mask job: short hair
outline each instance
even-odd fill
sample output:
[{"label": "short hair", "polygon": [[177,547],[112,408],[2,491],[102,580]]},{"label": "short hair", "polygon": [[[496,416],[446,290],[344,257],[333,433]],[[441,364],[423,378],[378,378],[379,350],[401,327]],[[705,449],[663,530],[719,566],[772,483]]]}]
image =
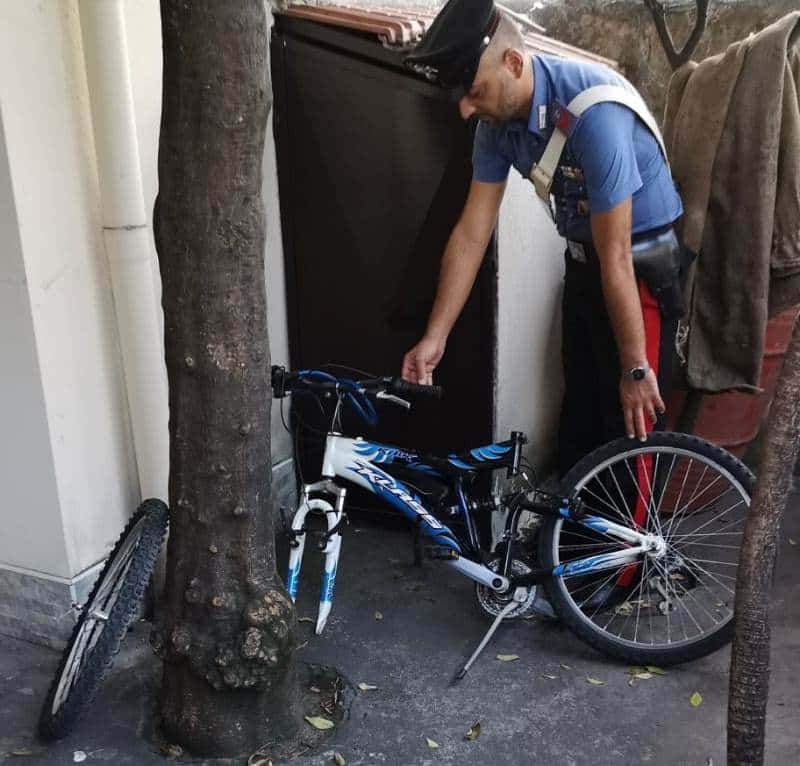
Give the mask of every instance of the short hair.
[{"label": "short hair", "polygon": [[497,28],[484,54],[489,59],[489,63],[493,66],[499,66],[502,62],[506,50],[513,48],[524,54],[525,50],[525,44],[521,33],[515,22],[510,19],[506,14],[501,11]]}]

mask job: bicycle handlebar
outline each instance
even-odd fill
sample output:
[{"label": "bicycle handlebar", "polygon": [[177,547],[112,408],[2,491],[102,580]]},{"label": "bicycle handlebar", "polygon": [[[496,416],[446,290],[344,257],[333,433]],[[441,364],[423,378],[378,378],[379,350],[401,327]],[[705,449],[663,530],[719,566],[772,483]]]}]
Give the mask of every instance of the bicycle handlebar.
[{"label": "bicycle handlebar", "polygon": [[401,396],[416,396],[414,395],[426,396],[441,400],[443,393],[442,387],[435,385],[426,385],[414,383],[406,381],[401,378],[396,377],[391,379],[391,384],[390,388],[391,392]]},{"label": "bicycle handlebar", "polygon": [[385,377],[373,379],[357,380],[338,378],[322,370],[305,370],[292,373],[279,366],[272,366],[272,383],[273,393],[276,398],[282,398],[287,392],[298,391],[338,392],[359,395],[375,396],[380,392],[385,392],[400,396],[426,396],[440,400],[443,393],[441,386],[423,385],[409,382],[397,377]]}]

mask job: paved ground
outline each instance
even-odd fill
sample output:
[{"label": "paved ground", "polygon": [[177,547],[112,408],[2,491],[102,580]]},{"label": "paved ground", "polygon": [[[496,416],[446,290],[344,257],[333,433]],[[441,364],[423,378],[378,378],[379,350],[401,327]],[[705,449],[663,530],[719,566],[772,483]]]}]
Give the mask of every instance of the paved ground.
[{"label": "paved ground", "polygon": [[[336,665],[353,684],[366,681],[379,689],[356,694],[348,720],[336,729],[323,750],[293,760],[301,766],[330,765],[333,751],[341,752],[349,765],[461,764],[591,766],[642,764],[702,766],[725,763],[724,738],[728,661],[727,651],[629,687],[625,667],[602,659],[557,625],[536,621],[503,626],[491,647],[464,681],[451,687],[451,676],[482,635],[486,624],[477,612],[469,583],[433,562],[414,569],[410,539],[398,531],[364,527],[347,529],[334,609],[323,637],[314,638],[310,623],[300,624],[310,643],[299,652],[302,660]],[[73,764],[76,750],[86,754],[85,763],[156,764],[165,762],[149,739],[159,667],[146,645],[147,624],[139,624],[132,634],[90,715],[66,742],[46,748],[32,736],[38,710],[58,658],[54,652],[10,639],[0,641],[0,764]],[[800,763],[798,656],[800,645],[800,545],[790,545],[789,538],[800,541],[800,498],[794,498],[783,533],[774,599],[772,683],[769,711],[767,763],[776,766]],[[303,616],[315,614],[317,563],[311,558],[298,610]],[[481,722],[480,738],[468,742],[463,735],[477,721]],[[494,658],[498,653],[519,654],[520,660],[504,664]],[[704,697],[696,709],[688,700],[696,690]],[[588,675],[606,682],[600,687],[587,682]],[[426,746],[426,736],[439,744],[438,750]]]}]

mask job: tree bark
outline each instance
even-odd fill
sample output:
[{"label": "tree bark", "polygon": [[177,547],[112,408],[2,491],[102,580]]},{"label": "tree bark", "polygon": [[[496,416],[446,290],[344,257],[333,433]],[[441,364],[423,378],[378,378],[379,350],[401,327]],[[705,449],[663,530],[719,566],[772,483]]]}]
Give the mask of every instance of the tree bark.
[{"label": "tree bark", "polygon": [[786,354],[770,412],[764,452],[761,461],[756,489],[745,525],[736,585],[735,629],[731,660],[728,714],[728,763],[737,766],[759,766],[763,764],[765,726],[769,679],[770,628],[768,616],[770,588],[776,555],[777,540],[781,521],[793,480],[793,470],[797,460],[800,442],[800,322],[796,320],[792,339]]},{"label": "tree bark", "polygon": [[163,47],[163,96],[159,156],[159,194],[153,220],[162,281],[170,413],[170,529],[164,615],[153,634],[153,645],[164,661],[160,706],[164,736],[198,756],[236,756],[251,753],[266,742],[295,736],[301,721],[293,658],[296,636],[295,610],[275,571],[273,522],[270,503],[270,377],[264,264],[265,220],[261,191],[263,153],[270,94],[267,78],[267,30],[264,0],[161,0]]}]

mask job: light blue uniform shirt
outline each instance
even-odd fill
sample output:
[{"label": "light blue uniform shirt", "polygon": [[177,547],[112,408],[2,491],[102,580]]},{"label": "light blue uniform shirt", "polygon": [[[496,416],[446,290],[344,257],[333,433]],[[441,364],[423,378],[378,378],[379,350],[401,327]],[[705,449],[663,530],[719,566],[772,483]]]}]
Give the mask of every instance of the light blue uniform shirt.
[{"label": "light blue uniform shirt", "polygon": [[[604,102],[591,107],[575,122],[567,141],[554,177],[552,192],[555,202],[555,220],[560,234],[569,239],[586,242],[591,241],[589,214],[606,212],[632,196],[633,235],[669,224],[682,214],[682,204],[657,140],[631,109],[616,103]],[[543,55],[533,56],[534,78],[533,101],[528,123],[518,120],[493,125],[482,121],[478,123],[473,146],[473,180],[492,183],[505,181],[512,164],[527,180],[534,164],[539,161],[553,130],[554,105],[566,106],[580,92],[597,84],[623,84],[623,79],[608,67]],[[545,109],[545,127],[540,129],[540,106]]]}]

